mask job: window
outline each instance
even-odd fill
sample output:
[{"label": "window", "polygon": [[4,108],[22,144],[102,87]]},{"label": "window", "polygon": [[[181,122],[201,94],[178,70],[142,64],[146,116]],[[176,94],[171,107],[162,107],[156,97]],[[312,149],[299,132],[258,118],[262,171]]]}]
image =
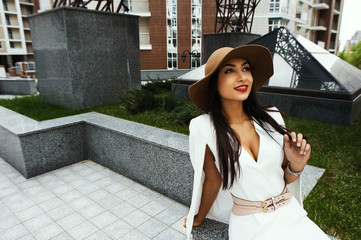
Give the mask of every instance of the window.
[{"label": "window", "polygon": [[286,21],[278,20],[269,20],[269,32],[270,32],[282,26],[287,26],[287,22]]},{"label": "window", "polygon": [[0,49],[2,49],[2,42],[0,42]]},{"label": "window", "polygon": [[30,15],[34,13],[33,9],[34,8],[29,6],[28,9],[28,14]]},{"label": "window", "polygon": [[13,39],[13,36],[12,31],[13,30],[9,29],[8,30],[9,39]]},{"label": "window", "polygon": [[202,0],[192,0],[191,3],[191,9],[192,13],[191,18],[191,50],[195,55],[192,54],[191,59],[191,69],[196,68],[200,66],[201,60],[201,46],[202,28],[202,24],[201,20],[202,14]]},{"label": "window", "polygon": [[167,68],[170,69],[177,69],[177,49],[178,51],[177,44],[177,5],[176,0],[167,0],[166,4],[167,12]]},{"label": "window", "polygon": [[15,46],[13,42],[10,42],[10,46],[11,48],[15,48]]},{"label": "window", "polygon": [[3,0],[3,7],[5,11],[8,11],[8,8],[6,0]]},{"label": "window", "polygon": [[280,5],[280,0],[270,0],[270,13],[279,13]]},{"label": "window", "polygon": [[280,13],[288,15],[289,13],[289,0],[270,0],[270,8],[269,12],[272,13]]},{"label": "window", "polygon": [[6,20],[7,24],[7,25],[11,25],[10,18],[10,16],[9,15],[5,15]]}]

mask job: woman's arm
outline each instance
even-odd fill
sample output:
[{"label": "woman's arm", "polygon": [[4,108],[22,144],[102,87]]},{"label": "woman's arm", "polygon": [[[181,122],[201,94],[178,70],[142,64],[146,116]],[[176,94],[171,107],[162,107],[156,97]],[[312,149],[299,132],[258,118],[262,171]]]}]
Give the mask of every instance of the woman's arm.
[{"label": "woman's arm", "polygon": [[294,182],[299,176],[294,176],[290,175],[287,166],[289,161],[289,170],[295,173],[302,172],[310,156],[311,151],[311,147],[303,137],[300,133],[296,135],[294,131],[290,134],[292,139],[290,139],[286,133],[284,136],[284,151],[285,153],[283,162],[282,167],[284,170],[284,174],[287,184]]},{"label": "woman's arm", "polygon": [[197,226],[201,224],[207,215],[215,200],[217,196],[222,183],[220,174],[217,169],[215,165],[215,159],[208,145],[206,145],[205,159],[204,160],[203,170],[205,174],[205,179],[203,185],[200,207],[198,213],[194,218],[193,226]]}]

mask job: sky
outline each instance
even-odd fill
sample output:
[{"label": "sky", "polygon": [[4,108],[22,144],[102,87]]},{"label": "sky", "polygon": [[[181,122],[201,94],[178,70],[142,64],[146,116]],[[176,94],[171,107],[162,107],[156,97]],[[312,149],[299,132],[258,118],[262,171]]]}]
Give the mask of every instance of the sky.
[{"label": "sky", "polygon": [[339,37],[340,41],[340,49],[338,50],[342,51],[345,45],[346,41],[350,39],[357,30],[361,30],[361,0],[344,0],[343,11],[341,20],[340,33]]}]

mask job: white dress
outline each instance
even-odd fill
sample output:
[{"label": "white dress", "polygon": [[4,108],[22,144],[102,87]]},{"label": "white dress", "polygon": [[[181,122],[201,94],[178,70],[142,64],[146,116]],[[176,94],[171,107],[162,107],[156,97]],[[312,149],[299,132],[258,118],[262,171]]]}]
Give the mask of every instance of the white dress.
[{"label": "white dress", "polygon": [[[231,209],[233,204],[230,192],[235,196],[244,199],[252,201],[262,201],[268,198],[279,195],[284,188],[284,172],[281,166],[283,159],[283,136],[278,133],[272,133],[274,140],[254,121],[255,129],[259,137],[260,143],[257,163],[245,149],[241,149],[240,161],[241,170],[232,187],[228,190],[220,190],[218,195],[207,217],[223,222],[229,223],[229,240],[245,240],[249,239],[256,240],[272,239],[283,240],[298,240],[313,239],[318,240],[329,239],[325,233],[314,223],[307,217],[307,213],[302,207],[302,201],[300,197],[300,181],[299,179],[289,187],[294,196],[290,203],[270,213],[257,213],[249,215],[237,216],[231,213]],[[193,166],[195,170],[192,202],[189,214],[187,220],[187,235],[190,236],[191,228],[193,221],[193,216],[198,212],[204,177],[203,166],[204,159],[205,145],[208,145],[216,159],[216,165],[219,171],[219,162],[216,147],[215,131],[208,114],[204,114],[192,120],[190,126],[190,155]],[[279,113],[273,112],[268,112],[279,124],[284,125],[283,119]]]}]

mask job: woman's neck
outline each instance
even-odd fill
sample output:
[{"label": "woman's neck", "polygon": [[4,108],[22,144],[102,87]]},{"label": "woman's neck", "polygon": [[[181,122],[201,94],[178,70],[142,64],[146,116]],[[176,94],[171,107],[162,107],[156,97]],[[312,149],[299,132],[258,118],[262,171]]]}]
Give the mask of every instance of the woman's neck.
[{"label": "woman's neck", "polygon": [[221,104],[222,106],[222,113],[225,117],[228,120],[229,124],[235,124],[244,123],[244,122],[249,120],[249,118],[243,108],[243,102],[237,101],[231,101],[223,100]]}]

